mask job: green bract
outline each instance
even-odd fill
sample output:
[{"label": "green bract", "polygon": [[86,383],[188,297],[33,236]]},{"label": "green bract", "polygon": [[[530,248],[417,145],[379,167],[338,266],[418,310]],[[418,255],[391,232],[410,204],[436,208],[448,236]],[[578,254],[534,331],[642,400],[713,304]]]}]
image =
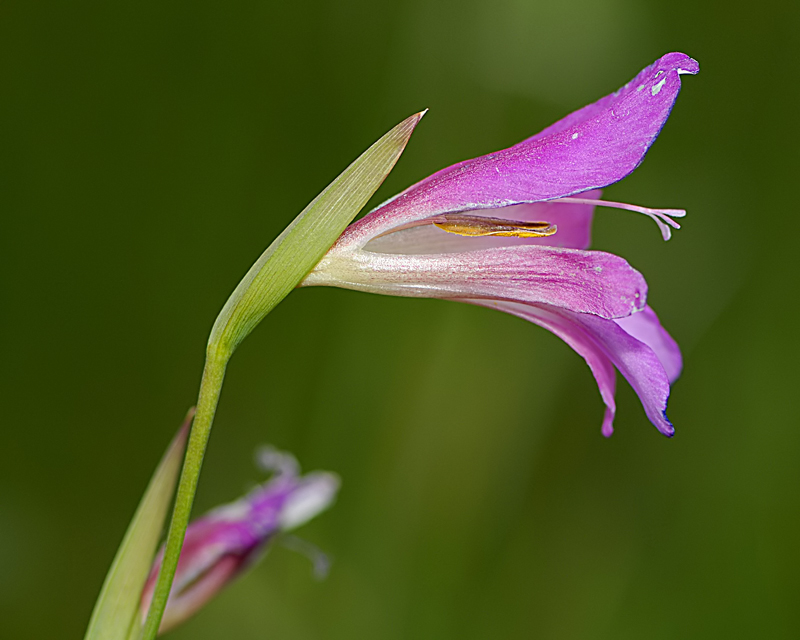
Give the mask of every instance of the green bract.
[{"label": "green bract", "polygon": [[161,536],[166,515],[173,496],[184,451],[190,423],[195,411],[191,411],[187,416],[185,423],[173,440],[155,471],[129,526],[112,564],[98,598],[84,640],[127,640],[131,631],[138,631],[140,624],[138,615],[141,592],[149,572],[157,546]]},{"label": "green bract", "polygon": [[421,112],[406,119],[378,140],[343,172],[298,215],[295,219],[273,242],[253,265],[229,298],[214,324],[209,341],[209,347],[230,354],[267,314],[298,285],[320,260],[375,192],[395,165],[416,125],[425,113]]}]

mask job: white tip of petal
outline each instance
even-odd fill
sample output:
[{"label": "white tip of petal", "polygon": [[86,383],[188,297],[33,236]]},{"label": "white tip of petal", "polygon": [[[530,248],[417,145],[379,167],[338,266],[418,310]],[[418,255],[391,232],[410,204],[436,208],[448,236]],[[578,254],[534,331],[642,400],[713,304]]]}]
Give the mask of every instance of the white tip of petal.
[{"label": "white tip of petal", "polygon": [[324,472],[317,472],[306,475],[302,478],[299,485],[290,493],[284,504],[279,517],[279,527],[285,531],[290,530],[303,524],[327,508],[332,504],[340,485],[340,480],[336,475]]}]

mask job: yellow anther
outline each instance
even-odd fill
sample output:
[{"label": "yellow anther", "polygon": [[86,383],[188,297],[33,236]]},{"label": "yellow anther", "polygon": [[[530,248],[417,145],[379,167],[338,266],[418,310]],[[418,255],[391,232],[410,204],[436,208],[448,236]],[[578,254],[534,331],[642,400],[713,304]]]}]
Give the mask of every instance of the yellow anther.
[{"label": "yellow anther", "polygon": [[432,219],[433,224],[447,232],[464,236],[502,236],[528,238],[533,237],[543,237],[550,236],[556,233],[557,227],[546,222],[534,222],[510,220],[498,218],[459,214],[445,214]]}]

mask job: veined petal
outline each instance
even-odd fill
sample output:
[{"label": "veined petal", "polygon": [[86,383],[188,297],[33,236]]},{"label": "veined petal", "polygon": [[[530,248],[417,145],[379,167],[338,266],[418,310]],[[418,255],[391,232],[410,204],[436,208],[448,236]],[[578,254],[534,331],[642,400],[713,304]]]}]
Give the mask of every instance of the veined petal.
[{"label": "veined petal", "polygon": [[208,570],[192,589],[187,592],[170,596],[169,606],[166,610],[159,628],[159,635],[172,629],[196,613],[223,588],[241,572],[243,563],[242,558],[232,555],[222,555]]},{"label": "veined petal", "polygon": [[661,325],[657,316],[649,305],[640,312],[627,317],[618,319],[617,323],[630,335],[649,346],[658,357],[666,372],[670,383],[674,382],[679,376],[682,370],[682,357],[680,349],[677,343]]},{"label": "veined petal", "polygon": [[[168,604],[160,625],[160,633],[164,633],[195,613],[224,586],[240,574],[256,560],[277,530],[277,526],[259,535],[245,519],[252,514],[249,507],[243,500],[212,512],[192,523],[187,530]],[[157,576],[157,571],[163,560],[163,548],[158,555],[143,592],[142,610],[145,614],[149,608]]]},{"label": "veined petal", "polygon": [[444,298],[485,298],[551,305],[580,313],[593,314],[606,318],[622,318],[644,308],[647,288],[644,278],[622,258],[606,253],[544,247],[521,246],[490,249],[461,253],[422,255],[388,254],[365,251],[331,251],[307,277],[302,286],[333,286],[389,295]]},{"label": "veined petal", "polygon": [[[673,102],[681,87],[677,76],[689,74],[694,75],[699,72],[699,63],[682,52],[672,52],[665,55],[643,70],[633,79],[617,91],[568,115],[522,143],[546,137],[565,130],[592,119],[618,105],[636,106],[636,103],[625,103],[624,99],[628,94],[635,93],[641,94],[645,90],[638,87],[652,79],[658,81],[646,87],[652,97],[661,96],[661,103],[642,101],[638,104],[647,104],[649,109],[658,108],[653,105],[663,104],[664,97],[661,93],[666,90],[672,92],[671,98]],[[659,82],[665,79],[664,73],[668,73],[666,83]],[[666,109],[671,109],[671,103]]]},{"label": "veined petal", "polygon": [[698,73],[698,63],[683,53],[670,53],[659,59],[619,90],[555,123],[540,133],[506,149],[450,166],[430,176],[391,199],[348,228],[338,243],[362,246],[370,239],[396,226],[442,213],[501,207],[559,198],[606,186],[622,179],[637,167],[656,138],[668,117],[680,89],[680,75]]},{"label": "veined petal", "polygon": [[603,435],[610,436],[613,431],[613,419],[615,410],[613,366],[617,368],[629,382],[639,397],[648,418],[661,433],[671,437],[674,433],[674,428],[666,416],[666,408],[670,390],[670,382],[664,367],[656,354],[650,347],[622,329],[617,322],[586,314],[577,314],[563,309],[506,302],[492,302],[481,300],[468,300],[473,304],[498,309],[530,321],[549,330],[561,338],[587,361],[598,384],[602,398],[607,407],[603,423]]},{"label": "veined petal", "polygon": [[[545,245],[564,248],[585,249],[590,245],[594,205],[579,203],[563,203],[540,202],[509,206],[499,210],[487,209],[469,212],[477,216],[491,216],[497,214],[508,220],[529,222],[536,221],[547,222],[557,227],[557,232],[551,236],[539,238],[525,238],[492,236],[466,237],[447,232],[433,225],[425,225],[397,230],[370,240],[363,248],[368,251],[395,254],[419,254],[456,253],[504,246]],[[594,190],[581,195],[588,199],[599,200],[601,190]]]}]

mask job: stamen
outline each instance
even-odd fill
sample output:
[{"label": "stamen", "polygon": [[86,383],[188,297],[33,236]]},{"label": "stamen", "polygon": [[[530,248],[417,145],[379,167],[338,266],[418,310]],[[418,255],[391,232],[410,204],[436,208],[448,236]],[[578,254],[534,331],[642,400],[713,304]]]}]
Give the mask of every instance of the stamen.
[{"label": "stamen", "polygon": [[547,237],[556,233],[557,227],[547,222],[533,222],[509,220],[498,218],[457,214],[445,214],[428,220],[437,227],[449,233],[465,236],[502,236],[528,238],[533,237]]},{"label": "stamen", "polygon": [[329,572],[331,561],[327,554],[326,554],[315,545],[299,537],[289,534],[284,534],[281,539],[282,545],[286,548],[300,553],[305,556],[312,562],[314,577],[318,580],[322,580],[326,578]]},{"label": "stamen", "polygon": [[680,229],[680,224],[672,218],[684,217],[687,211],[680,209],[655,209],[623,203],[601,200],[568,197],[551,200],[547,202],[570,204],[583,204],[623,209],[644,214],[654,220],[661,231],[663,239],[666,241],[671,238],[671,227],[675,229]]},{"label": "stamen", "polygon": [[259,447],[255,454],[256,465],[264,471],[288,477],[294,477],[299,474],[300,468],[296,459],[290,454],[280,451],[269,445]]}]

